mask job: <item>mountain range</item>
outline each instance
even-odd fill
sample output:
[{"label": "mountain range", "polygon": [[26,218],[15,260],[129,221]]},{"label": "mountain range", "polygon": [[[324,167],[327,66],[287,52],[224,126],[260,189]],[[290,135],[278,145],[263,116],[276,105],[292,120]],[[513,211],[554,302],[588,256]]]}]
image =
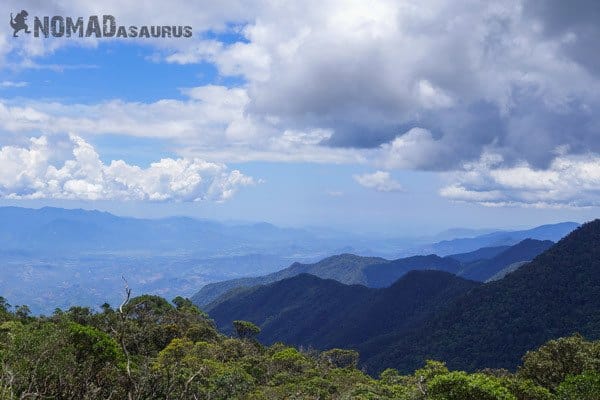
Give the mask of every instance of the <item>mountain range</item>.
[{"label": "mountain range", "polygon": [[[500,232],[458,229],[449,230],[439,235],[426,238],[408,238],[401,232],[395,237],[373,234],[349,234],[329,228],[284,228],[265,223],[223,222],[185,217],[174,217],[155,219],[123,217],[100,211],[46,207],[38,209],[0,206],[0,292],[13,303],[27,304],[34,313],[51,313],[56,307],[67,308],[74,304],[95,307],[105,302],[112,304],[120,302],[125,278],[135,293],[148,293],[166,297],[191,296],[201,288],[205,294],[211,290],[206,284],[253,276],[266,276],[295,262],[308,265],[333,254],[352,253],[372,256],[355,262],[359,264],[383,263],[409,251],[411,247],[425,246],[438,239],[451,241],[461,235],[477,237]],[[345,283],[369,283],[360,279],[361,271],[347,272],[346,279],[338,272],[323,276],[341,280]],[[547,228],[557,236],[569,223]],[[206,297],[211,302],[228,290],[219,290]],[[295,275],[300,272],[316,273],[299,267],[299,272],[273,278],[276,280]],[[242,286],[252,286],[257,282],[250,282]],[[439,262],[452,264],[451,259]],[[453,270],[440,266],[442,270]]]},{"label": "mountain range", "polygon": [[375,257],[363,257],[351,254],[343,254],[326,258],[316,263],[309,264],[295,263],[283,270],[260,277],[235,279],[206,285],[192,297],[192,301],[201,306],[206,306],[214,302],[220,301],[220,296],[229,297],[228,291],[260,285],[268,284],[304,273],[310,274],[326,279],[333,279],[345,284],[358,284],[374,288],[387,287],[410,271],[415,270],[436,270],[449,272],[470,279],[482,281],[490,279],[506,268],[518,262],[529,261],[552,245],[552,241],[541,241],[533,239],[526,239],[513,246],[504,246],[483,248],[473,252],[440,257],[436,255],[416,256],[397,259],[391,261]]},{"label": "mountain range", "polygon": [[[389,287],[376,289],[358,285],[345,285],[339,282],[302,274],[266,285],[240,289],[208,307],[207,311],[221,329],[228,331],[233,319],[250,320],[262,329],[259,338],[266,342],[281,340],[297,345],[322,349],[337,347],[353,348],[360,352],[362,366],[374,374],[390,366],[409,372],[421,366],[425,359],[444,359],[450,368],[470,370],[486,367],[513,369],[523,354],[550,339],[578,332],[592,339],[600,337],[600,220],[595,220],[580,227],[550,247],[545,242],[527,241],[519,243],[519,247],[546,249],[531,261],[501,279],[487,283],[476,282],[441,271],[414,271],[406,273]],[[508,260],[520,248],[512,246],[491,258]],[[478,262],[463,254],[454,259]],[[500,264],[489,262],[495,271]],[[491,254],[495,251],[486,250],[479,253]]]}]

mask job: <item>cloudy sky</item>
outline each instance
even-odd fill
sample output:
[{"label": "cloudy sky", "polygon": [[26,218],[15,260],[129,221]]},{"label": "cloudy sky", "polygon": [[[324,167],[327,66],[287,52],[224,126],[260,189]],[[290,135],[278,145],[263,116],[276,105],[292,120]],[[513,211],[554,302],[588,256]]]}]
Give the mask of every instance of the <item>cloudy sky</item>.
[{"label": "cloudy sky", "polygon": [[84,207],[108,210],[118,214],[142,216],[187,215],[225,220],[259,220],[285,225],[314,225],[394,233],[424,233],[451,227],[513,227],[568,220],[583,221],[597,216],[600,206],[600,2],[579,0],[436,1],[250,1],[122,1],[3,1],[6,21],[25,8],[32,31],[34,16],[84,17],[113,14],[118,25],[187,25],[193,28],[192,38],[37,38],[21,31],[16,39],[8,22],[0,33],[0,205]]}]

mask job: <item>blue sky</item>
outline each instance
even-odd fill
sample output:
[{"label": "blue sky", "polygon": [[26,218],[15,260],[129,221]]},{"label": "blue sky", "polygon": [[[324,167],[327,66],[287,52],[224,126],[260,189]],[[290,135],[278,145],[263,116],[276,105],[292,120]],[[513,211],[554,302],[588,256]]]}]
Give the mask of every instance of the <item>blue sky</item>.
[{"label": "blue sky", "polygon": [[[112,14],[123,24],[179,24],[193,26],[194,36],[189,39],[83,39],[14,37],[8,24],[0,33],[0,204],[97,208],[123,215],[150,217],[187,215],[224,220],[266,221],[287,226],[328,226],[346,230],[403,235],[434,233],[450,227],[521,227],[566,220],[583,221],[597,217],[600,200],[600,120],[593,112],[600,103],[600,71],[592,58],[581,56],[595,23],[586,19],[586,9],[559,25],[560,3],[549,2],[542,8],[501,1],[497,7],[461,3],[451,8],[437,2],[380,1],[367,9],[361,2],[319,2],[319,11],[298,14],[297,3],[227,2],[211,6],[174,2],[169,13],[159,1],[140,10],[127,2],[108,2],[102,11],[91,2],[24,2],[9,3],[6,14],[25,7],[32,16]],[[449,24],[449,16],[460,19],[463,24]]]}]

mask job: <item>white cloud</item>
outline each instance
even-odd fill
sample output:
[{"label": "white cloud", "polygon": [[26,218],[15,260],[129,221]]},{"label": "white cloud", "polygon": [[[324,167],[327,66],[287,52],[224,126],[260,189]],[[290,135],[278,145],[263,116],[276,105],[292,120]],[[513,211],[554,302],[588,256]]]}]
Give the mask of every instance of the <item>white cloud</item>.
[{"label": "white cloud", "polygon": [[0,82],[0,87],[5,88],[20,88],[28,86],[28,82],[22,81],[5,81],[7,80]]},{"label": "white cloud", "polygon": [[389,172],[381,171],[377,171],[370,174],[354,175],[353,177],[356,182],[363,186],[367,188],[373,189],[380,192],[391,192],[403,190],[401,184],[392,178]]},{"label": "white cloud", "polygon": [[244,115],[244,109],[249,100],[246,91],[241,88],[227,88],[223,86],[208,85],[201,87],[181,90],[189,97],[184,100],[164,99],[149,103],[112,100],[94,104],[63,104],[58,102],[24,101],[20,100],[15,105],[0,101],[0,128],[12,132],[19,132],[35,130],[50,133],[64,133],[75,129],[83,135],[116,134],[144,137],[172,138],[187,141],[193,140],[197,144],[214,144],[232,141],[252,141],[256,132],[254,119]]},{"label": "white cloud", "polygon": [[502,158],[497,155],[485,154],[479,162],[466,165],[464,171],[454,174],[453,183],[441,189],[440,194],[445,197],[453,200],[478,203],[489,206],[518,205],[540,207],[577,207],[600,206],[600,156],[592,154],[575,156],[562,154],[556,157],[547,169],[536,169],[525,163],[521,163],[511,167],[502,166]]},{"label": "white cloud", "polygon": [[334,149],[320,144],[331,136],[331,131],[322,129],[296,130],[292,129],[280,130],[275,119],[266,118],[260,119],[248,114],[244,109],[250,100],[245,88],[231,88],[215,85],[181,89],[187,99],[181,100],[165,99],[151,103],[129,102],[114,100],[92,105],[54,103],[31,101],[12,104],[0,100],[0,129],[13,134],[43,132],[48,135],[58,135],[74,130],[83,137],[106,134],[125,135],[150,138],[160,138],[172,141],[174,149],[186,157],[198,157],[216,162],[247,161],[297,161],[334,163],[365,162],[365,152],[357,149],[342,148]]},{"label": "white cloud", "polygon": [[[597,191],[585,188],[578,202],[575,185],[586,173],[573,166],[598,159],[600,120],[594,111],[600,107],[600,71],[593,52],[564,52],[573,43],[584,49],[586,32],[597,32],[592,20],[591,29],[578,29],[576,17],[596,14],[579,11],[571,21],[551,18],[565,32],[549,34],[548,22],[526,12],[533,2],[509,0],[499,2],[419,0],[366,2],[359,0],[317,0],[272,2],[229,0],[211,3],[176,0],[167,3],[152,1],[145,7],[119,0],[23,2],[8,0],[7,10],[32,9],[32,15],[65,15],[114,14],[122,24],[188,24],[194,26],[194,39],[133,41],[127,43],[151,46],[152,61],[184,64],[206,62],[214,64],[220,77],[240,76],[245,84],[232,88],[215,85],[184,89],[185,99],[164,99],[154,102],[107,100],[90,105],[31,100],[0,101],[0,129],[5,133],[54,135],[75,130],[83,137],[107,134],[165,138],[184,159],[200,158],[218,162],[262,160],[369,164],[378,169],[452,170],[471,163],[441,194],[449,198],[493,204],[589,204],[597,202]],[[41,40],[29,37],[12,40],[9,29],[0,32],[0,66],[61,69],[95,67],[91,65],[46,65],[41,58],[63,46],[98,46],[98,40]],[[485,164],[475,162],[488,152],[496,153],[501,161]],[[94,192],[94,187],[75,182],[69,185],[69,190]],[[219,40],[219,33],[241,36],[235,44]],[[557,155],[552,150],[568,145],[571,156]],[[562,161],[571,163],[566,172],[559,166]]]},{"label": "white cloud", "polygon": [[425,167],[432,163],[432,158],[441,158],[448,149],[445,145],[434,139],[430,131],[420,128],[412,128],[407,132],[388,143],[381,145],[377,153],[376,162],[387,169],[416,169]]},{"label": "white cloud", "polygon": [[50,198],[55,199],[102,200],[194,201],[206,200],[223,201],[231,198],[240,187],[254,184],[253,178],[244,175],[238,170],[229,171],[226,166],[197,159],[162,159],[145,168],[129,164],[122,160],[114,160],[109,165],[105,165],[94,148],[80,137],[71,135],[66,142],[44,136],[30,139],[29,147],[5,146],[0,148],[0,196],[5,198],[20,199]]}]

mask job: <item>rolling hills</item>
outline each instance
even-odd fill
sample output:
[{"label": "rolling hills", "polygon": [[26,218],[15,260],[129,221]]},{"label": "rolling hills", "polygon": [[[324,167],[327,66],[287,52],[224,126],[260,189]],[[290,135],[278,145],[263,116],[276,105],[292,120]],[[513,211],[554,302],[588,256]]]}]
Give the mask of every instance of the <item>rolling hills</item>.
[{"label": "rolling hills", "polygon": [[267,285],[247,289],[207,310],[222,331],[231,332],[231,321],[240,319],[252,321],[261,327],[260,339],[266,343],[281,341],[299,346],[322,348],[339,347],[354,347],[371,337],[397,332],[422,320],[439,309],[441,305],[479,285],[479,283],[463,279],[443,271],[412,271],[388,288],[374,289],[359,285],[345,285],[333,280],[320,278],[307,274],[302,274]]},{"label": "rolling hills", "polygon": [[[363,366],[373,374],[390,366],[405,371],[415,370],[426,359],[444,359],[451,368],[470,370],[486,367],[513,369],[523,354],[550,339],[579,332],[590,338],[600,338],[600,219],[582,226],[503,279],[484,284],[464,279],[442,271],[414,271],[406,274],[388,288],[374,289],[303,275],[262,286],[242,290],[207,310],[219,326],[226,330],[233,319],[247,319],[262,327],[261,339],[267,341],[284,340],[297,345],[325,348],[342,346],[356,349],[361,353]],[[545,248],[549,243],[525,242],[522,248]],[[506,249],[491,259],[501,256],[512,249]]]},{"label": "rolling hills", "polygon": [[311,274],[326,279],[333,279],[345,284],[358,284],[375,288],[387,287],[411,270],[436,270],[449,272],[470,279],[482,281],[489,279],[503,269],[517,262],[529,261],[553,244],[551,241],[542,241],[531,239],[527,239],[513,246],[504,246],[483,248],[473,252],[442,257],[434,255],[406,257],[390,261],[382,258],[372,257],[366,257],[350,254],[343,254],[326,258],[316,263],[308,264],[296,263],[280,271],[259,277],[236,279],[208,284],[195,294],[192,298],[195,304],[205,307],[216,301],[220,301],[221,296],[229,297],[228,291],[272,283],[304,273]]}]

